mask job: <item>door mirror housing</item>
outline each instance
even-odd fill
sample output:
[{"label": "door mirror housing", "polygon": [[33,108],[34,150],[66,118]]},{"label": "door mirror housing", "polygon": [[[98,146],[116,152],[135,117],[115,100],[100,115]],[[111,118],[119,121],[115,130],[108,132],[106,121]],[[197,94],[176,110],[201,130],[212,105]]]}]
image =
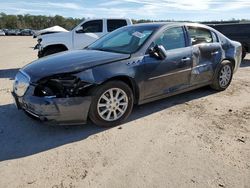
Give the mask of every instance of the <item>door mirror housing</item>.
[{"label": "door mirror housing", "polygon": [[152,57],[156,58],[160,60],[162,60],[166,59],[167,55],[167,53],[165,49],[162,45],[155,45],[155,46],[149,49],[149,55]]},{"label": "door mirror housing", "polygon": [[79,29],[76,29],[76,33],[82,33],[82,29],[81,28],[77,28]]},{"label": "door mirror housing", "polygon": [[77,33],[83,33],[84,32],[82,27],[78,28],[74,31]]}]

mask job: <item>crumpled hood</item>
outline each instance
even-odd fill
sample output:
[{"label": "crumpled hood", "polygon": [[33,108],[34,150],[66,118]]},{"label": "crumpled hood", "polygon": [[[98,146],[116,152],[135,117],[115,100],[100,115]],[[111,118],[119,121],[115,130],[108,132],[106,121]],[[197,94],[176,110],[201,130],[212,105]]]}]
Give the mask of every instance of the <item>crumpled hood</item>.
[{"label": "crumpled hood", "polygon": [[78,50],[74,51],[70,51],[64,52],[49,56],[36,60],[21,69],[30,76],[30,81],[34,83],[43,78],[57,74],[74,72],[78,72],[89,68],[107,63],[121,60],[129,58],[131,56],[128,54],[123,54],[110,52],[91,50]]}]

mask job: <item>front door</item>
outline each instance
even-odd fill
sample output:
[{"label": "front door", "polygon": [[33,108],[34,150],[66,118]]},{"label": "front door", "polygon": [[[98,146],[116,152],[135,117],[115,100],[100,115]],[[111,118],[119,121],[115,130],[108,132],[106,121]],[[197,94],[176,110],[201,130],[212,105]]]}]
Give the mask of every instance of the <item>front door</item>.
[{"label": "front door", "polygon": [[73,43],[74,49],[82,49],[87,46],[89,45],[104,35],[103,20],[92,20],[84,23],[78,28],[76,29],[73,35]]},{"label": "front door", "polygon": [[192,61],[192,47],[187,47],[186,41],[182,27],[175,27],[166,30],[162,34],[154,43],[158,45],[162,45],[166,49],[167,53],[167,57],[163,60],[159,60],[155,58],[148,55],[145,55],[144,59],[145,63],[145,70],[144,93],[144,100],[149,98],[167,94],[183,89],[189,86],[190,80]]}]

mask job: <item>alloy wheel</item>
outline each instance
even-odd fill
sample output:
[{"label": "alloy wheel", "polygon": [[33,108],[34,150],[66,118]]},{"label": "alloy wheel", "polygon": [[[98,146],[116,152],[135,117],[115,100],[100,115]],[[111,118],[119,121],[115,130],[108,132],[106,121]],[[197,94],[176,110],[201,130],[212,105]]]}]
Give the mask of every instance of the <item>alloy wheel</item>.
[{"label": "alloy wheel", "polygon": [[127,95],[122,89],[118,88],[111,88],[103,93],[99,99],[97,105],[97,110],[99,115],[103,120],[110,121],[114,121],[119,119],[126,112],[128,105],[128,97]]},{"label": "alloy wheel", "polygon": [[228,65],[226,65],[221,69],[219,79],[219,83],[221,87],[226,87],[230,81],[232,75],[232,71],[230,66]]}]

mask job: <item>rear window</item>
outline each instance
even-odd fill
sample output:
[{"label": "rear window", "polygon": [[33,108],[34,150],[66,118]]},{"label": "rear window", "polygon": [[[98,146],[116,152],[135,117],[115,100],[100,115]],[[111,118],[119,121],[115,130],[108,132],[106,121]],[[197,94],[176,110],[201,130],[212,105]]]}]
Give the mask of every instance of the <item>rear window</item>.
[{"label": "rear window", "polygon": [[212,43],[213,41],[213,37],[210,31],[211,30],[208,30],[203,28],[195,27],[188,27],[188,31],[190,36],[192,45],[198,44],[203,42],[208,43]]},{"label": "rear window", "polygon": [[117,19],[113,20],[107,20],[107,28],[108,32],[111,32],[119,28],[127,25],[127,24],[126,20],[122,20],[121,18],[121,20]]}]

